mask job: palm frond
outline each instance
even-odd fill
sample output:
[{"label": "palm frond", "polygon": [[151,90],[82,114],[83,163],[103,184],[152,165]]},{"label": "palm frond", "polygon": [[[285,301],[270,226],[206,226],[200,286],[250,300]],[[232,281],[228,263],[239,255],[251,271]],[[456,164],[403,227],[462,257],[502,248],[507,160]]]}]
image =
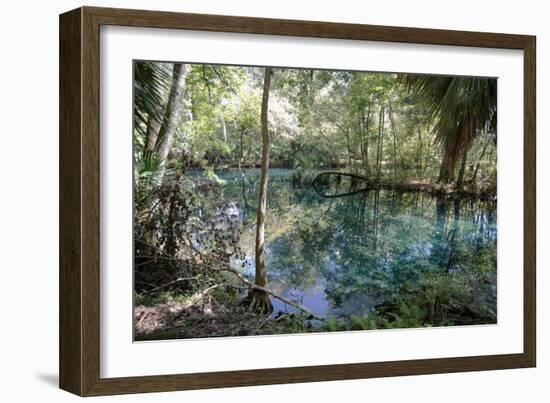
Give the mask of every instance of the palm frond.
[{"label": "palm frond", "polygon": [[146,132],[150,119],[156,121],[160,124],[163,117],[167,96],[169,92],[172,78],[172,64],[149,62],[140,62],[134,63],[134,115],[135,119],[134,126],[139,135],[146,136]]},{"label": "palm frond", "polygon": [[455,161],[464,151],[468,149],[477,135],[482,132],[492,132],[496,141],[496,115],[497,93],[497,80],[492,78],[425,76],[405,75],[404,80],[406,86],[411,92],[421,95],[425,101],[431,117],[436,121],[434,128],[437,143],[441,144],[445,152],[451,161]]}]

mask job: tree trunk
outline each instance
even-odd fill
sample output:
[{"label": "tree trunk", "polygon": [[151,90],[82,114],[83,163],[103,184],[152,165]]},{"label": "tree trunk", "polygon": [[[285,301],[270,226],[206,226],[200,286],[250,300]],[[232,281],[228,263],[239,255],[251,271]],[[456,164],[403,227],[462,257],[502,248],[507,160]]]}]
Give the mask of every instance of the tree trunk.
[{"label": "tree trunk", "polygon": [[[255,255],[255,263],[256,267],[255,274],[255,284],[261,287],[267,286],[267,274],[265,268],[265,222],[268,182],[269,156],[270,138],[268,128],[268,106],[272,72],[272,68],[265,68],[261,113],[262,154],[260,183],[259,190],[259,199],[257,215]],[[255,289],[252,293],[250,306],[252,310],[263,312],[271,312],[273,308],[268,295],[264,292]]]},{"label": "tree trunk", "polygon": [[345,132],[347,149],[348,159],[348,164],[351,169],[352,166],[352,153],[351,149],[350,136],[349,130],[348,128]]},{"label": "tree trunk", "polygon": [[423,143],[421,131],[420,126],[417,129],[419,145],[419,149],[417,159],[417,173],[420,178],[422,174],[423,169],[422,171],[423,166],[422,161]]},{"label": "tree trunk", "polygon": [[393,140],[393,160],[394,168],[393,166],[394,176],[394,181],[397,176],[396,170],[397,168],[397,133],[394,116],[393,115],[393,110],[391,101],[388,101],[389,111],[389,116],[392,130]]},{"label": "tree trunk", "polygon": [[458,176],[456,185],[458,190],[461,191],[463,190],[464,177],[467,159],[468,150],[464,150],[462,158],[461,165]]},{"label": "tree trunk", "polygon": [[222,114],[221,118],[222,128],[224,140],[225,144],[228,144],[227,129],[225,119]]},{"label": "tree trunk", "polygon": [[371,105],[370,102],[367,106],[367,111],[366,116],[363,109],[363,127],[361,137],[362,135],[362,144],[364,144],[364,167],[366,176],[370,176],[369,153],[369,131],[371,112]]},{"label": "tree trunk", "polygon": [[385,109],[382,105],[379,114],[379,130],[377,150],[377,181],[379,181],[381,176],[381,167],[383,155],[383,139],[384,131],[385,113]]},{"label": "tree trunk", "polygon": [[360,141],[360,147],[363,169],[366,176],[370,176],[369,157],[369,151],[368,134],[370,115],[370,104],[368,104],[367,109],[367,113],[365,113],[365,108],[359,106],[357,113],[357,119],[358,129]]},{"label": "tree trunk", "polygon": [[241,125],[240,130],[240,154],[238,166],[240,170],[244,162],[243,147],[243,142],[244,130],[245,130]]},{"label": "tree trunk", "polygon": [[476,167],[472,176],[471,183],[474,184],[480,167],[481,162],[483,159],[490,140],[488,139],[485,144],[483,148],[480,156],[476,165]]},{"label": "tree trunk", "polygon": [[452,183],[454,180],[454,174],[456,161],[449,156],[447,152],[445,152],[441,163],[439,176],[437,182],[445,184]]},{"label": "tree trunk", "polygon": [[367,113],[365,121],[365,134],[364,132],[365,138],[365,153],[366,163],[367,175],[370,175],[369,154],[369,135],[370,121],[372,112],[371,103],[369,103],[367,108]]},{"label": "tree trunk", "polygon": [[177,126],[181,116],[181,110],[184,92],[185,90],[185,82],[188,71],[186,64],[175,64],[172,76],[173,78],[165,114],[162,125],[160,128],[157,142],[160,142],[159,149],[159,161],[163,164],[166,160],[172,145]]}]

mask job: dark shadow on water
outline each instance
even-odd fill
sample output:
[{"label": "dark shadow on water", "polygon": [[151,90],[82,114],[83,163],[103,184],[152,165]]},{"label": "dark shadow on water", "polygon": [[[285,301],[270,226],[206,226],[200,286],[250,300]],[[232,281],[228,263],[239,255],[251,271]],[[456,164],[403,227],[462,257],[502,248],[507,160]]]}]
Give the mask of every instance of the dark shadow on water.
[{"label": "dark shadow on water", "polygon": [[38,373],[40,374],[35,374],[36,378],[48,385],[57,388],[59,387],[59,376],[56,372],[55,374],[51,373]]}]

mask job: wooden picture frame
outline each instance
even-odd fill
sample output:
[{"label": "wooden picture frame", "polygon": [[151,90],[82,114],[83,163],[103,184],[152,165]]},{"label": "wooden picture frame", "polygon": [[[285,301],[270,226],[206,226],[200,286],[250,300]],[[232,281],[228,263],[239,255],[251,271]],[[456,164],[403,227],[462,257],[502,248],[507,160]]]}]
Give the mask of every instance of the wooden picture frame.
[{"label": "wooden picture frame", "polygon": [[[536,363],[535,257],[536,253],[536,180],[535,139],[536,83],[535,72],[536,48],[534,36],[319,22],[287,20],[87,7],[82,7],[60,15],[60,303],[60,388],[78,395],[86,396],[304,382],[517,368],[534,367]],[[524,54],[524,241],[523,250],[524,302],[523,353],[497,355],[283,368],[116,378],[100,378],[99,256],[100,234],[99,110],[100,29],[102,25],[160,28],[342,39],[523,50]]]}]

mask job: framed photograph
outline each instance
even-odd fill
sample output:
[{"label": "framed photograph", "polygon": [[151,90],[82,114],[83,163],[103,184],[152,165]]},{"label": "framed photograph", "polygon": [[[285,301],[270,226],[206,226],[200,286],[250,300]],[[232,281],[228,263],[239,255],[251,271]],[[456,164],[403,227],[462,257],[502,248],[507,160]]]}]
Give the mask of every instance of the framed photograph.
[{"label": "framed photograph", "polygon": [[60,388],[84,396],[532,367],[536,364],[535,283],[535,86],[535,36],[84,7],[60,15]]}]

